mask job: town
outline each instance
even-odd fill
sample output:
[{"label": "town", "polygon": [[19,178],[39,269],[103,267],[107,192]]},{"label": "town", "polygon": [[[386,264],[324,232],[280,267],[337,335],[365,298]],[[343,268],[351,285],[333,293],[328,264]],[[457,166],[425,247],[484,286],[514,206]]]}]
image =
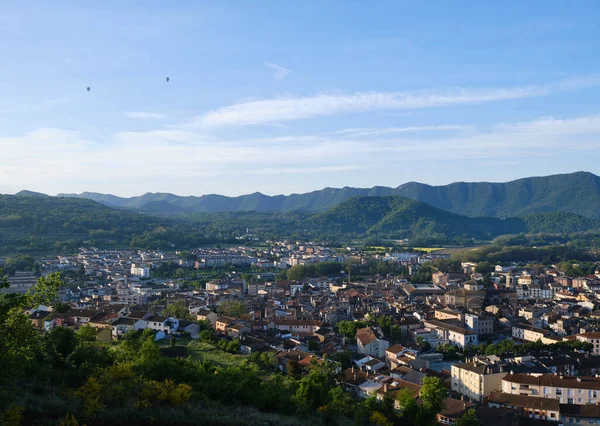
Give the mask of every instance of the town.
[{"label": "town", "polygon": [[448,394],[435,418],[439,424],[453,425],[468,413],[475,413],[481,424],[521,424],[534,418],[543,424],[600,423],[600,313],[599,309],[600,275],[598,268],[576,277],[577,263],[562,269],[559,264],[459,262],[443,251],[369,249],[358,247],[330,248],[311,242],[271,241],[259,247],[215,247],[185,251],[80,249],[77,255],[42,258],[34,271],[15,270],[8,278],[10,286],[0,292],[23,293],[35,287],[37,275],[60,274],[66,284],[58,290],[59,308],[33,306],[26,312],[32,324],[42,334],[59,327],[92,329],[98,342],[113,342],[147,329],[169,357],[185,358],[208,346],[242,357],[272,356],[278,372],[302,377],[316,361],[334,363],[338,383],[355,399],[393,400],[396,410],[402,410],[400,395],[408,393],[419,402],[421,389],[431,377],[442,383]]}]

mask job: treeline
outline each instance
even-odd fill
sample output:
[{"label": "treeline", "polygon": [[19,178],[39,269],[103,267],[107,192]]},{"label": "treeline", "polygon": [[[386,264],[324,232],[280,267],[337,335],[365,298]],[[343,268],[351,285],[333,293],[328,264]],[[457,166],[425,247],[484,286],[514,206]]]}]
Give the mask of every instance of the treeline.
[{"label": "treeline", "polygon": [[582,261],[593,261],[598,258],[587,250],[568,245],[563,245],[540,247],[514,246],[507,246],[501,245],[503,241],[496,241],[493,245],[487,246],[475,249],[464,250],[453,254],[451,258],[464,262],[480,262],[485,261],[493,264],[517,262],[538,262],[544,264],[549,264],[567,261],[571,259],[576,259]]}]

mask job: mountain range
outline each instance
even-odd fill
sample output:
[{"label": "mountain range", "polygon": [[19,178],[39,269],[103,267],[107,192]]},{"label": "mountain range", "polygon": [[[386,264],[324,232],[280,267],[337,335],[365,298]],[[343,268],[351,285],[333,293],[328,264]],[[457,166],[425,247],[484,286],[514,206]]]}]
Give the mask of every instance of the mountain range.
[{"label": "mountain range", "polygon": [[371,188],[327,188],[303,194],[279,195],[272,196],[256,193],[234,197],[211,194],[199,196],[179,196],[167,193],[147,193],[143,195],[127,198],[112,195],[89,192],[78,194],[59,194],[60,197],[85,198],[113,207],[122,208],[151,213],[181,213],[250,211],[263,212],[288,212],[292,211],[323,212],[353,197],[363,197],[400,196],[419,201],[453,213],[470,217],[493,217],[504,218],[556,211],[572,212],[589,218],[600,219],[600,177],[588,172],[577,172],[569,174],[560,174],[542,177],[528,177],[504,183],[476,182],[458,182],[440,186],[435,186],[414,182],[405,183],[395,188],[379,186]]}]

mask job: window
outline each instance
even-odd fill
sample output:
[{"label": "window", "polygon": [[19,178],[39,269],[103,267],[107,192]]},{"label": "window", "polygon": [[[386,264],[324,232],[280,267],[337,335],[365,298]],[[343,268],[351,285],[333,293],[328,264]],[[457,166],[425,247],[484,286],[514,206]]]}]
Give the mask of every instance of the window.
[{"label": "window", "polygon": [[550,418],[555,418],[555,416],[556,418],[555,413],[550,413]]},{"label": "window", "polygon": [[557,388],[556,390],[556,394],[557,396],[561,396],[562,394],[562,388]]}]

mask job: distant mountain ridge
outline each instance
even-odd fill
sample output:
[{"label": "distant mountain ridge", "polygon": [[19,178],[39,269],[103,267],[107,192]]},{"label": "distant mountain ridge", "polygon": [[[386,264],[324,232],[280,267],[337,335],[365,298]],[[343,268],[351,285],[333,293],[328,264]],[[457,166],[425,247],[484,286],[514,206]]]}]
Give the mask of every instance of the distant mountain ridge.
[{"label": "distant mountain ridge", "polygon": [[325,211],[353,197],[372,196],[401,196],[422,202],[454,213],[471,217],[510,217],[555,211],[572,212],[589,218],[600,219],[600,177],[588,172],[577,172],[541,177],[528,177],[504,183],[476,182],[458,182],[440,186],[435,186],[414,182],[410,182],[394,188],[379,186],[371,188],[327,188],[302,194],[268,196],[260,193],[231,197],[213,194],[200,196],[179,196],[167,193],[147,193],[138,197],[123,198],[112,195],[86,192],[79,194],[59,194],[59,196],[91,199],[109,206],[143,211],[148,210],[156,213],[189,212],[233,212],[237,211],[282,212],[297,211],[318,212]]}]

